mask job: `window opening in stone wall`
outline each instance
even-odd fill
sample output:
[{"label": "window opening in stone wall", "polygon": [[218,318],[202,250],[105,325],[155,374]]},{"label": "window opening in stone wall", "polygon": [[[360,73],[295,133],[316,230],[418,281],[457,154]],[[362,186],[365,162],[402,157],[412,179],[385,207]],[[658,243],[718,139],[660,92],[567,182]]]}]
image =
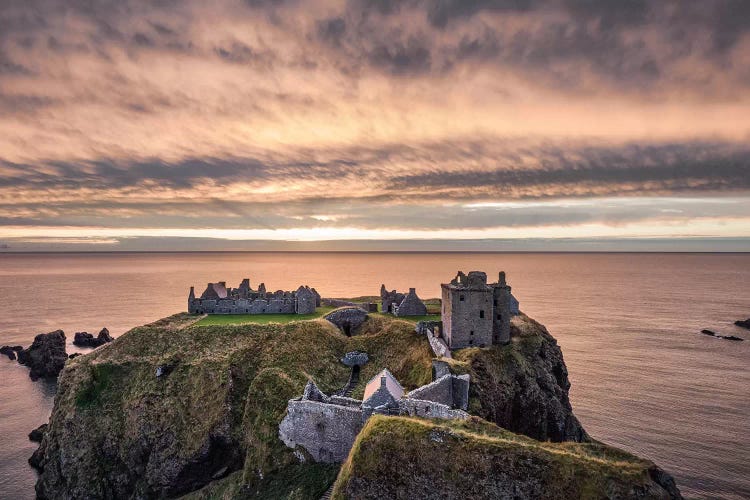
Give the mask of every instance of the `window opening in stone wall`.
[{"label": "window opening in stone wall", "polygon": [[464,301],[465,299],[464,295],[460,295],[459,298],[460,301]]},{"label": "window opening in stone wall", "polygon": [[485,317],[484,310],[480,310],[479,317],[483,319]]}]

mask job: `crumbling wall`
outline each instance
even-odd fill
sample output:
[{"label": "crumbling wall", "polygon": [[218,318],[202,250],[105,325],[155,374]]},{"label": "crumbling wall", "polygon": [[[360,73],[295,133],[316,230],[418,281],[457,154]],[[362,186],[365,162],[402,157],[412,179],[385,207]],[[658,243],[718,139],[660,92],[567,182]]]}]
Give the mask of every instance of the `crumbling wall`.
[{"label": "crumbling wall", "polygon": [[462,419],[467,419],[470,415],[462,410],[453,409],[446,405],[430,401],[405,398],[398,402],[401,414],[426,418]]},{"label": "crumbling wall", "polygon": [[307,400],[289,400],[286,414],[279,427],[279,436],[286,445],[291,448],[302,447],[317,462],[333,463],[342,462],[346,459],[355,440],[363,425],[363,416],[361,408],[357,406],[347,406]]}]

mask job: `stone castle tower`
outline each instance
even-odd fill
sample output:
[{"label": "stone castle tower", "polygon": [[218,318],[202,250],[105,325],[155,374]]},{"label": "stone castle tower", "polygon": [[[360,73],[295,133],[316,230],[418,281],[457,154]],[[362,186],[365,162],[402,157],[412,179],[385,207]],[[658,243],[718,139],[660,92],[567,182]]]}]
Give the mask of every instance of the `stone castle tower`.
[{"label": "stone castle tower", "polygon": [[511,287],[507,285],[504,272],[500,272],[498,282],[488,284],[485,272],[473,271],[466,275],[459,271],[456,277],[448,284],[442,284],[442,336],[450,349],[456,349],[468,347],[484,347],[495,344],[507,344],[510,340],[510,322],[512,311]]}]

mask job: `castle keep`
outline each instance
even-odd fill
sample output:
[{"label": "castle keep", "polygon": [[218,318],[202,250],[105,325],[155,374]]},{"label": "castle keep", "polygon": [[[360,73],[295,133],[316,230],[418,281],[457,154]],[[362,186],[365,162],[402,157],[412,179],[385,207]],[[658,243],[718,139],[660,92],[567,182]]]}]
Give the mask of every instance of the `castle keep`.
[{"label": "castle keep", "polygon": [[237,288],[226,288],[226,282],[208,283],[206,288],[200,297],[196,298],[194,287],[190,288],[188,300],[188,312],[194,314],[312,314],[320,304],[321,298],[316,290],[307,286],[301,286],[295,291],[286,291],[280,290],[270,293],[266,291],[265,284],[261,283],[256,291],[252,289],[248,278],[244,278]]},{"label": "castle keep", "polygon": [[466,275],[461,270],[449,284],[441,284],[442,292],[442,322],[441,335],[450,350],[468,347],[484,347],[495,344],[504,344],[510,342],[510,319],[512,314],[518,314],[518,302],[511,296],[511,287],[507,285],[504,272],[499,273],[498,282],[488,284],[486,272],[473,271]]}]

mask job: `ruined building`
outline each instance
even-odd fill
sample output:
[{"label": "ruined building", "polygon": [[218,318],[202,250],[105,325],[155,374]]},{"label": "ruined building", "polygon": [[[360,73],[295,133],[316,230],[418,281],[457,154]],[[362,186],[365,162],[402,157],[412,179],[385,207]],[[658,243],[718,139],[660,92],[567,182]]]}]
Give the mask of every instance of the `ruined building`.
[{"label": "ruined building", "polygon": [[423,316],[427,314],[427,310],[425,305],[422,301],[416,294],[415,288],[410,288],[408,294],[400,293],[395,290],[388,292],[383,283],[380,290],[381,304],[381,311],[384,313],[390,313],[396,316]]},{"label": "ruined building", "polygon": [[188,300],[188,312],[194,314],[312,314],[320,304],[321,298],[316,290],[307,286],[301,286],[295,291],[285,291],[267,292],[264,283],[259,284],[258,290],[252,290],[249,280],[245,277],[237,288],[226,288],[226,282],[209,283],[200,297],[196,298],[194,288],[190,288]]},{"label": "ruined building", "polygon": [[466,275],[459,271],[456,277],[448,284],[441,284],[442,292],[442,322],[440,334],[450,350],[468,347],[484,347],[495,344],[504,344],[510,342],[510,320],[512,314],[518,314],[518,303],[511,294],[511,287],[507,285],[504,272],[499,272],[498,283],[487,283],[487,275],[483,272],[473,271]]},{"label": "ruined building", "polygon": [[310,458],[317,462],[341,462],[345,460],[358,434],[369,417],[375,413],[387,415],[407,415],[432,418],[466,419],[469,415],[464,410],[468,407],[469,375],[452,375],[444,362],[436,372],[440,376],[431,383],[407,393],[392,374],[385,368],[367,383],[363,401],[336,395],[328,396],[321,392],[313,382],[309,381],[301,397],[288,401],[287,414],[279,426],[279,436],[287,446],[296,450],[299,458],[304,459]]}]

